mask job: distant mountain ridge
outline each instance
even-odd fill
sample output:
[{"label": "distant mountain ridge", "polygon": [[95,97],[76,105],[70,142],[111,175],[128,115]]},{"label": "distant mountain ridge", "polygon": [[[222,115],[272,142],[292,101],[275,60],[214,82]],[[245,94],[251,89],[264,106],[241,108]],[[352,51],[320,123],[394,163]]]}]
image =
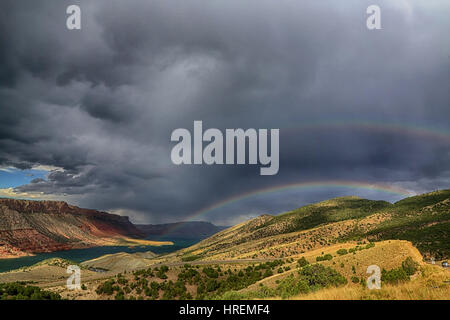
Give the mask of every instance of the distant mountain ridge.
[{"label": "distant mountain ridge", "polygon": [[213,235],[229,227],[221,226],[217,226],[209,222],[199,221],[189,221],[187,222],[181,222],[162,224],[137,224],[136,227],[149,238],[151,237],[158,238],[162,237],[169,238],[199,239],[204,239]]},{"label": "distant mountain ridge", "polygon": [[114,244],[119,238],[141,238],[145,236],[126,217],[90,209],[85,209],[70,205],[62,201],[37,201],[0,198],[0,258],[20,256],[32,253],[48,252],[101,245]]}]

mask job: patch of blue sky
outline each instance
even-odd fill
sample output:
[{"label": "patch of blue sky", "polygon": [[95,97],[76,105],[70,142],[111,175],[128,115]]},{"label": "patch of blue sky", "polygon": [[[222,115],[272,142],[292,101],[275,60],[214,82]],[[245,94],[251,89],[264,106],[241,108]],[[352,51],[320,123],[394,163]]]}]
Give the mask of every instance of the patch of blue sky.
[{"label": "patch of blue sky", "polygon": [[33,169],[25,170],[21,170],[13,168],[0,168],[0,188],[12,188],[26,184],[30,183],[33,179],[40,178],[45,179],[49,172],[44,170],[37,170]]}]

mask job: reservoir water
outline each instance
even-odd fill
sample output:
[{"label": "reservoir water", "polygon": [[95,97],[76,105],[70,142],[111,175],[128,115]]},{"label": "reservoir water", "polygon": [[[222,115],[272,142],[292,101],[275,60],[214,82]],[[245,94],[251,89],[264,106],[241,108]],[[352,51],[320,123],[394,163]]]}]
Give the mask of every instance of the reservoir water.
[{"label": "reservoir water", "polygon": [[163,241],[172,241],[174,245],[156,246],[137,246],[133,247],[119,246],[106,246],[81,249],[74,249],[70,250],[36,254],[37,255],[8,259],[0,259],[0,272],[4,272],[33,265],[43,260],[57,257],[67,259],[79,263],[88,260],[93,259],[106,254],[110,254],[122,252],[133,253],[150,251],[157,254],[166,254],[192,245],[202,239],[185,239],[180,238],[176,239],[157,239]]}]

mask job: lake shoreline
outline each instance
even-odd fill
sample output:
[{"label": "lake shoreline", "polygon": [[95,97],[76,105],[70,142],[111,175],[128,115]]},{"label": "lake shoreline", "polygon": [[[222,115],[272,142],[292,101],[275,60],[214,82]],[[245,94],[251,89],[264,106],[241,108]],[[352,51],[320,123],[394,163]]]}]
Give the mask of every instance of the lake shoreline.
[{"label": "lake shoreline", "polygon": [[[172,241],[155,241],[158,243],[164,243],[159,245],[143,245],[144,242],[136,243],[133,246],[129,243],[123,243],[114,245],[98,246],[93,246],[85,248],[77,248],[66,250],[42,253],[38,253],[31,255],[9,258],[5,259],[0,257],[0,273],[12,271],[25,267],[29,267],[46,259],[53,258],[63,258],[78,263],[94,259],[107,254],[111,254],[123,252],[128,253],[146,252],[150,251],[158,255],[170,253],[187,247],[199,241],[199,239],[177,239]],[[142,241],[146,241],[146,243],[154,243],[154,240],[146,240],[142,239]]]},{"label": "lake shoreline", "polygon": [[121,237],[119,238],[106,238],[104,244],[89,244],[75,245],[67,249],[53,251],[33,252],[17,251],[17,253],[0,255],[0,260],[13,259],[18,259],[20,258],[34,256],[45,253],[51,253],[60,252],[79,249],[85,249],[97,247],[114,246],[132,247],[139,246],[148,246],[157,247],[171,245],[175,244],[171,241],[162,241],[145,239],[125,238]]}]

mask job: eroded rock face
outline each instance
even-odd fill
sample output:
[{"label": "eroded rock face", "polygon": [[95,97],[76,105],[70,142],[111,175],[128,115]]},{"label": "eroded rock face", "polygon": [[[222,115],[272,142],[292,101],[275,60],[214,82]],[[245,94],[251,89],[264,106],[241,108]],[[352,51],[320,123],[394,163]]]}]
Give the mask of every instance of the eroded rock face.
[{"label": "eroded rock face", "polygon": [[8,199],[0,199],[0,258],[19,256],[33,253],[48,252],[101,245],[110,244],[116,239],[126,237],[139,238],[144,235],[125,217],[89,209],[85,209],[70,205],[61,201],[39,201]]}]

